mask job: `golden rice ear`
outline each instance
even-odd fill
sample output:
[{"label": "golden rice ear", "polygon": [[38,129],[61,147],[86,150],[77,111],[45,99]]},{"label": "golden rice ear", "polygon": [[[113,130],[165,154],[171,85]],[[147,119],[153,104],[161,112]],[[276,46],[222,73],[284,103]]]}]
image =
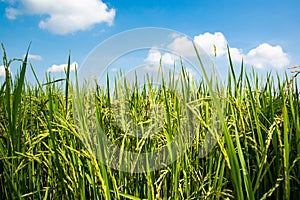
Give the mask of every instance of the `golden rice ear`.
[{"label": "golden rice ear", "polygon": [[292,83],[296,77],[300,74],[300,65],[296,66],[294,66],[287,68],[291,71],[290,72],[294,74],[294,75],[290,80],[288,84],[288,88],[290,85],[291,83],[292,85]]},{"label": "golden rice ear", "polygon": [[[289,81],[286,87],[285,91],[284,102],[286,102],[288,97],[288,93],[290,89],[292,84],[296,78],[300,73],[300,65],[298,66],[294,66],[287,68],[292,71],[290,72],[294,74],[290,80]],[[283,108],[282,110],[282,116],[283,114]],[[297,69],[298,69],[299,67],[299,70],[294,70]]]},{"label": "golden rice ear", "polygon": [[300,73],[300,65],[296,66],[294,66],[287,68],[292,71],[290,72],[292,73]]}]

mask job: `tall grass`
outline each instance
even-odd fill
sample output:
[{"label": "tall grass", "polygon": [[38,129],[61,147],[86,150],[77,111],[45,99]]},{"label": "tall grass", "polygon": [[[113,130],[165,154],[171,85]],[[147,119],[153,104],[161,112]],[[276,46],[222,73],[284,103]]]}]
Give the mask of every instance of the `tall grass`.
[{"label": "tall grass", "polygon": [[[21,60],[8,60],[3,46],[3,64],[6,72],[5,81],[0,89],[0,199],[268,199],[300,199],[300,126],[299,87],[294,80],[299,73],[295,70],[294,79],[274,77],[269,74],[262,83],[254,70],[252,74],[248,74],[242,64],[240,74],[236,74],[228,51],[230,67],[228,74],[228,82],[221,98],[225,105],[222,133],[215,146],[206,157],[199,156],[207,131],[209,131],[214,109],[212,102],[214,98],[210,86],[205,80],[195,83],[186,74],[186,70],[182,70],[183,83],[188,85],[182,93],[194,101],[192,106],[197,114],[198,128],[191,146],[175,162],[155,171],[144,173],[134,173],[118,171],[101,163],[86,144],[74,121],[73,102],[74,91],[81,89],[70,81],[70,56],[68,60],[68,67],[65,80],[55,80],[48,75],[46,83],[37,82],[36,86],[26,83],[25,76],[27,68],[27,55]],[[147,87],[139,89],[133,85],[126,84],[118,76],[115,80],[115,94],[110,94],[110,89],[104,90],[101,86],[95,85],[94,94],[96,98],[96,113],[99,124],[113,143],[132,151],[143,152],[161,148],[174,138],[180,123],[189,123],[189,121],[180,121],[180,106],[177,95],[168,91],[167,83],[160,89],[152,87],[150,79]],[[125,85],[127,99],[131,106],[127,113],[139,124],[149,123],[149,102],[161,103],[167,114],[163,120],[163,128],[149,140],[127,136],[115,123],[115,119],[112,115],[114,107],[112,96],[120,95],[121,85]],[[9,70],[11,62],[21,62],[20,70],[13,82]],[[168,83],[175,85],[180,83],[171,79]],[[64,82],[64,89],[59,83]]]}]

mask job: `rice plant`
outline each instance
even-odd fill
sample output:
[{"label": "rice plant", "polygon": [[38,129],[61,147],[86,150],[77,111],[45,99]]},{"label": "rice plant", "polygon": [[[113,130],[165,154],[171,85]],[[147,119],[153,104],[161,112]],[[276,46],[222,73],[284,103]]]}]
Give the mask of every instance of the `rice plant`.
[{"label": "rice plant", "polygon": [[[36,79],[36,85],[28,84],[25,77],[27,70],[32,70],[35,75],[32,65],[28,68],[27,55],[22,59],[8,59],[3,45],[3,63],[6,73],[5,80],[0,90],[0,199],[269,199],[300,199],[300,106],[299,89],[296,79],[299,72],[295,67],[291,79],[287,71],[285,79],[268,75],[265,81],[261,81],[255,71],[249,75],[242,64],[240,74],[236,74],[228,51],[229,64],[228,79],[224,90],[219,97],[224,103],[225,118],[221,120],[222,126],[221,135],[207,156],[199,157],[207,131],[211,131],[210,126],[215,110],[213,103],[214,98],[210,86],[205,80],[197,82],[190,80],[183,66],[180,79],[168,78],[160,88],[152,86],[149,76],[144,87],[140,88],[127,82],[120,76],[115,76],[113,93],[110,89],[111,85],[104,87],[95,83],[93,91],[89,91],[93,101],[96,120],[111,142],[124,149],[139,153],[153,151],[167,145],[174,138],[181,125],[196,124],[195,136],[187,150],[172,163],[167,164],[156,170],[143,173],[125,172],[99,162],[99,158],[92,152],[99,141],[91,141],[91,145],[86,145],[86,139],[80,133],[80,125],[76,122],[78,111],[74,112],[74,96],[77,90],[83,92],[85,88],[78,85],[70,79],[70,56],[68,60],[68,67],[65,79],[55,80],[48,74],[45,84]],[[134,137],[134,133],[130,133],[129,122],[115,117],[116,109],[139,124],[139,130],[145,130],[146,125],[151,124],[151,112],[155,112],[154,104],[161,105],[166,114],[156,117],[162,122],[157,128],[158,132],[148,138]],[[184,96],[193,102],[190,106],[198,116],[192,120],[180,118],[184,109],[177,101]],[[20,62],[20,71],[13,80],[9,71],[12,62]],[[114,100],[119,95],[124,95],[123,105],[128,105],[129,109],[120,109]],[[180,92],[169,90],[170,86],[180,87]],[[119,119],[121,126],[116,124]]]}]

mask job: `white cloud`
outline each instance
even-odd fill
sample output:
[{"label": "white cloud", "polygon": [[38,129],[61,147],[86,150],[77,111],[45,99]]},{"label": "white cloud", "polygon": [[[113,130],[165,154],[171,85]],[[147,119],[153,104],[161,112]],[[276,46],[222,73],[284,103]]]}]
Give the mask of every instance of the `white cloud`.
[{"label": "white cloud", "polygon": [[0,76],[5,76],[5,69],[3,65],[1,65],[0,68]]},{"label": "white cloud", "polygon": [[[215,50],[216,47],[216,51],[217,57],[221,57],[225,55],[227,55],[227,42],[225,37],[221,32],[217,32],[213,34],[206,32],[208,33],[200,34],[194,37],[193,42],[192,42],[191,40],[186,37],[176,37],[176,35],[173,37],[174,39],[172,43],[168,45],[168,48],[179,54],[179,55],[188,57],[192,56],[196,56],[194,47],[193,43],[197,44],[201,49],[197,50],[202,50],[208,55],[214,58]],[[233,51],[239,55],[238,52],[239,50],[235,48],[232,48]]]},{"label": "white cloud", "polygon": [[269,45],[271,44],[264,43],[251,50],[244,56],[245,58],[245,62],[254,66],[258,68],[268,67],[268,66],[276,68],[281,68],[287,66],[290,62],[287,54],[283,51],[282,47],[278,45],[274,46]]},{"label": "white cloud", "polygon": [[118,68],[112,68],[111,71],[115,73],[118,72]]},{"label": "white cloud", "polygon": [[149,50],[147,58],[144,61],[148,62],[146,63],[157,64],[157,66],[160,62],[161,59],[162,64],[168,65],[172,65],[177,61],[175,60],[179,60],[179,58],[173,54],[169,53],[164,53],[162,54],[158,49],[154,48],[153,48]]},{"label": "white cloud", "polygon": [[106,23],[111,26],[113,23],[116,13],[116,9],[109,9],[107,5],[100,0],[84,0],[86,1],[78,0],[20,0],[20,7],[14,8],[13,6],[6,8],[6,16],[10,19],[14,19],[18,16],[23,14],[36,15],[43,15],[48,17],[43,19],[39,22],[39,26],[41,29],[45,29],[55,34],[62,34],[60,35],[71,33],[82,30],[86,30],[92,27],[93,25],[101,23]]},{"label": "white cloud", "polygon": [[42,60],[42,56],[33,54],[28,54],[28,59],[37,60]]},{"label": "white cloud", "polygon": [[21,13],[17,10],[13,8],[9,7],[10,8],[6,8],[5,11],[6,13],[5,14],[7,18],[13,20],[17,18],[15,17]]},{"label": "white cloud", "polygon": [[215,48],[216,50],[216,56],[219,57],[223,56],[226,54],[227,48],[227,42],[224,35],[220,32],[217,32],[213,34],[206,32],[208,33],[200,34],[199,35],[194,37],[194,42],[198,44],[203,50],[205,50],[208,55],[213,56],[215,55]]},{"label": "white cloud", "polygon": [[[266,43],[262,43],[248,52],[248,53],[244,54],[242,50],[237,48],[230,48],[231,57],[234,62],[241,62],[242,59],[244,59],[244,63],[258,68],[270,67],[277,68],[281,68],[286,66],[290,63],[288,55],[283,51],[282,47],[278,45],[274,46]],[[216,49],[216,54],[217,58],[227,56],[227,41],[224,35],[220,32],[213,33],[215,34],[207,33],[201,34],[194,37],[194,42],[196,43],[211,56],[213,57],[215,53],[215,47]]]},{"label": "white cloud", "polygon": [[[56,65],[55,64],[53,65],[49,68],[48,67],[47,72],[51,72],[55,73],[58,72],[62,72],[66,70],[67,70],[67,64],[64,64]],[[77,62],[73,62],[72,64],[71,62],[70,69],[72,71],[74,71],[77,66],[78,68],[78,64]]]},{"label": "white cloud", "polygon": [[170,53],[164,53],[162,56],[162,63],[169,65],[175,65],[173,64],[177,61],[175,60],[179,60],[180,59],[176,56]]},{"label": "white cloud", "polygon": [[[3,76],[7,75],[5,74],[5,70],[4,65],[0,65],[0,77]],[[12,73],[9,67],[8,70],[11,76],[12,76]]]},{"label": "white cloud", "polygon": [[229,48],[232,61],[235,62],[241,62],[242,60],[242,58],[243,60],[245,56],[243,54],[241,49],[235,48]]},{"label": "white cloud", "polygon": [[[276,68],[280,68],[288,66],[290,62],[288,54],[284,52],[281,46],[277,45],[271,45],[266,43],[262,43],[257,46],[249,51],[244,53],[242,49],[234,47],[229,47],[230,52],[231,56],[233,62],[239,63],[243,60],[246,65],[251,66],[258,68],[264,68],[269,67]],[[148,57],[144,60],[149,63],[155,64],[159,64],[161,58],[163,64],[173,65],[177,61],[181,59],[174,55],[179,55],[185,57],[195,56],[195,52],[194,48],[193,43],[190,39],[184,36],[183,37],[175,34],[171,35],[172,41],[167,45],[167,49],[168,49],[174,52],[174,54],[168,53],[164,53],[160,52],[157,48],[152,48],[148,53]],[[224,64],[224,61],[227,60],[227,48],[228,44],[226,39],[222,32],[217,32],[215,33],[208,33],[200,34],[194,37],[194,42],[202,48],[209,56],[214,57],[216,52],[216,62]]]},{"label": "white cloud", "polygon": [[155,64],[159,63],[161,58],[161,54],[160,51],[156,50],[158,49],[152,48],[151,48],[148,53],[148,55],[146,59],[145,60],[146,62],[151,63],[155,63]]},{"label": "white cloud", "polygon": [[288,55],[283,51],[282,47],[278,45],[274,46],[271,45],[266,43],[264,43],[259,45],[259,46],[252,49],[247,53],[243,54],[241,49],[234,48],[230,48],[230,51],[231,57],[234,62],[241,62],[243,58],[245,64],[247,64],[253,66],[257,68],[263,68],[268,67],[277,68],[282,68],[288,66],[290,62]]},{"label": "white cloud", "polygon": [[190,40],[186,37],[176,37],[171,44],[168,45],[168,48],[175,52],[179,55],[184,57],[195,56],[195,52],[193,44],[191,40]]}]

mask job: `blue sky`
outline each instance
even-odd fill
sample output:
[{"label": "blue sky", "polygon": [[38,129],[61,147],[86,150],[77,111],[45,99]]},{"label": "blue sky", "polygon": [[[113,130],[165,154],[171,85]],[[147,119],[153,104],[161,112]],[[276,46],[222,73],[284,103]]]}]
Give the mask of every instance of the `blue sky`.
[{"label": "blue sky", "polygon": [[[277,1],[273,0],[251,0],[246,1],[230,0],[213,1],[209,0],[162,0],[158,1],[150,0],[108,0],[104,1],[96,0],[67,0],[63,1],[57,0],[0,0],[0,42],[5,45],[7,53],[10,58],[19,58],[23,56],[30,42],[32,42],[30,50],[31,58],[30,60],[41,80],[47,70],[54,74],[62,74],[58,72],[67,61],[69,51],[71,51],[72,62],[76,62],[80,66],[90,51],[100,43],[113,35],[133,28],[150,27],[159,27],[171,29],[185,34],[201,45],[210,54],[214,44],[217,49],[218,59],[226,58],[225,47],[227,42],[233,51],[234,60],[237,64],[243,57],[248,67],[254,66],[259,71],[277,70],[282,71],[287,67],[300,64],[300,39],[299,34],[300,30],[300,19],[299,15],[300,1],[296,0]],[[16,67],[11,70],[14,73]]]}]

